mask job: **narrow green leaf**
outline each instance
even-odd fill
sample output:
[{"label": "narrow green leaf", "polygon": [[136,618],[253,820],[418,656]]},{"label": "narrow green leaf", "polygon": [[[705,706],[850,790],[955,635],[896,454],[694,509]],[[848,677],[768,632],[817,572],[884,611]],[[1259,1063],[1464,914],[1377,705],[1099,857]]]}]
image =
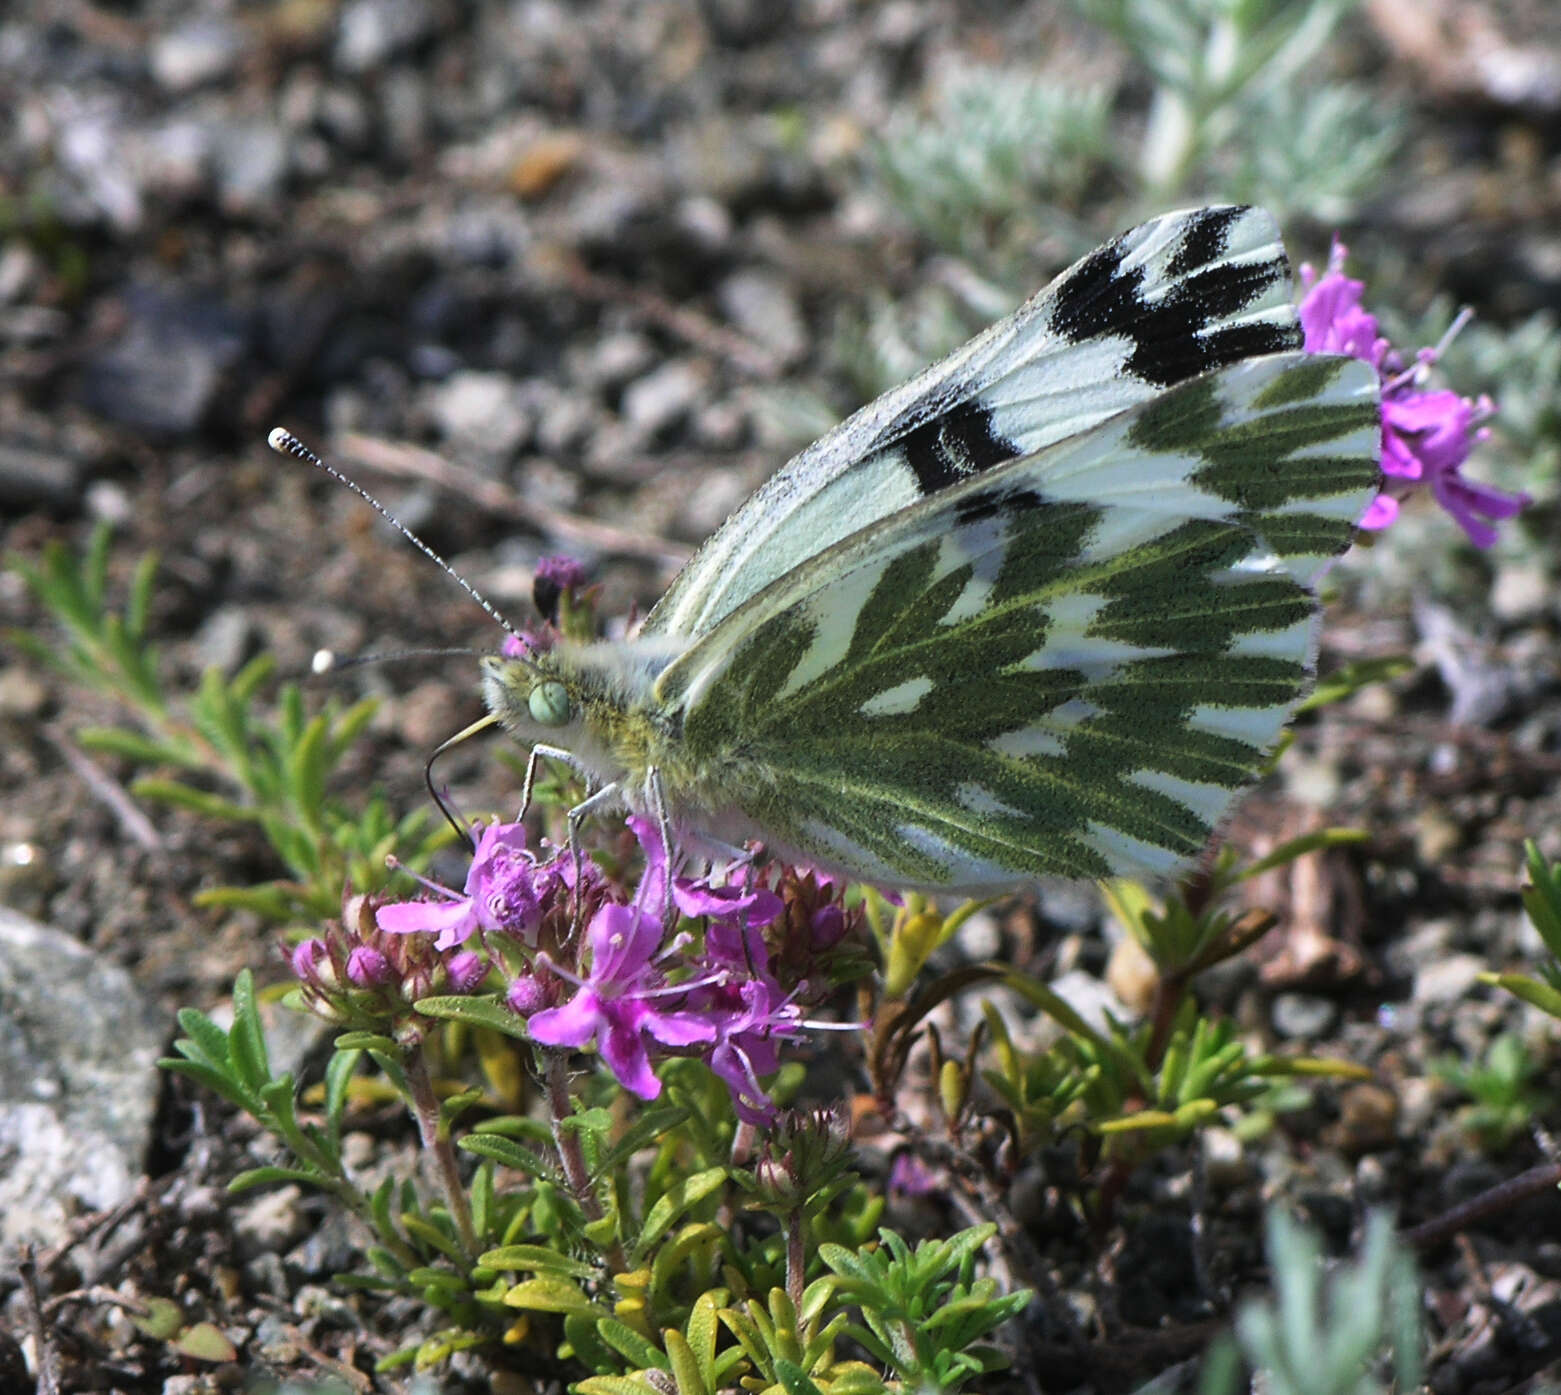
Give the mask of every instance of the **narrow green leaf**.
[{"label": "narrow green leaf", "polygon": [[234,1023],[228,1034],[230,1056],[237,1074],[247,1087],[258,1091],[271,1080],[267,1049],[255,993],[252,973],[246,969],[237,976],[233,992]]},{"label": "narrow green leaf", "polygon": [[391,1037],[377,1033],[356,1030],[341,1033],[333,1040],[333,1046],[337,1051],[364,1052],[378,1052],[393,1056],[400,1056],[402,1047]]},{"label": "narrow green leaf", "polygon": [[775,1363],[776,1378],[789,1395],[821,1395],[819,1388],[801,1367],[783,1358],[778,1358]]},{"label": "narrow green leaf", "polygon": [[498,994],[475,997],[449,995],[423,998],[414,1003],[416,1011],[427,1016],[463,1022],[474,1026],[488,1027],[520,1040],[529,1040],[524,1025],[524,1020],[504,1004]]},{"label": "narrow green leaf", "polygon": [[167,741],[122,728],[93,726],[80,729],[75,734],[76,740],[83,748],[96,753],[112,755],[143,765],[172,765],[188,768],[201,768],[203,764],[193,751]]},{"label": "narrow green leaf", "polygon": [[400,1225],[407,1234],[457,1264],[465,1263],[457,1244],[440,1227],[414,1211],[406,1210],[399,1215]]},{"label": "narrow green leaf", "polygon": [[457,1147],[478,1156],[491,1159],[532,1177],[551,1177],[556,1169],[540,1155],[509,1139],[491,1135],[467,1134],[457,1140]]},{"label": "narrow green leaf", "polygon": [[593,1375],[573,1384],[570,1388],[580,1395],[653,1395],[658,1389],[648,1381],[637,1377],[618,1375]]},{"label": "narrow green leaf", "polygon": [[596,1266],[570,1258],[547,1246],[530,1244],[505,1245],[485,1252],[478,1259],[478,1264],[498,1270],[527,1270],[543,1273],[552,1273],[585,1280],[593,1280],[601,1277],[601,1270]]},{"label": "narrow green leaf", "polygon": [[292,804],[305,826],[317,832],[320,825],[320,816],[325,797],[326,778],[328,771],[326,756],[326,722],[322,715],[309,722],[301,738],[289,754],[288,773]]},{"label": "narrow green leaf", "polygon": [[1290,863],[1314,851],[1331,848],[1363,844],[1369,841],[1371,836],[1366,830],[1341,827],[1330,827],[1299,836],[1283,843],[1258,860],[1242,867],[1237,880],[1247,880]]},{"label": "narrow green leaf", "polygon": [[226,1187],[228,1191],[235,1194],[258,1186],[284,1182],[299,1182],[326,1188],[332,1187],[336,1179],[326,1173],[304,1167],[289,1167],[269,1165],[243,1171],[231,1179]]},{"label": "narrow green leaf", "polygon": [[639,1333],[617,1319],[610,1317],[601,1317],[597,1323],[597,1331],[602,1340],[633,1364],[644,1369],[668,1370],[667,1359],[663,1352]]},{"label": "narrow green leaf", "polygon": [[507,1306],[542,1312],[575,1313],[586,1315],[599,1315],[603,1310],[591,1300],[571,1281],[557,1276],[538,1276],[514,1285],[505,1293],[504,1302]]},{"label": "narrow green leaf", "polygon": [[636,1263],[652,1249],[681,1217],[700,1202],[724,1186],[729,1175],[725,1167],[713,1167],[678,1180],[653,1204],[647,1213],[633,1248]]},{"label": "narrow green leaf", "polygon": [[251,823],[257,821],[259,813],[256,809],[238,804],[227,798],[189,786],[178,781],[159,777],[140,777],[131,782],[130,791],[138,798],[186,810],[204,818],[216,821],[236,823]]},{"label": "narrow green leaf", "polygon": [[664,1330],[663,1339],[668,1363],[676,1383],[677,1395],[713,1395],[708,1386],[701,1366],[683,1335],[676,1330],[671,1328]]}]

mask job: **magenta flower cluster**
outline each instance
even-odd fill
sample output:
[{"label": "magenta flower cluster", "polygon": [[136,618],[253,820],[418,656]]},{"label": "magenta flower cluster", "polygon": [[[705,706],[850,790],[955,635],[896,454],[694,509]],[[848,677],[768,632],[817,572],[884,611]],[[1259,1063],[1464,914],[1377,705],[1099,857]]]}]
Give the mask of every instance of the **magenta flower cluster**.
[{"label": "magenta flower cluster", "polygon": [[[322,976],[327,947],[314,940],[294,953],[294,967],[306,984],[366,988],[392,985],[398,961],[440,966],[420,976],[420,988],[437,982],[443,991],[472,992],[502,976],[509,981],[504,1002],[525,1021],[528,1036],[542,1046],[576,1049],[592,1046],[623,1086],[647,1101],[662,1091],[653,1063],[672,1055],[701,1057],[727,1086],[740,1119],[767,1125],[776,1109],[762,1081],[780,1068],[780,1047],[802,1035],[808,980],[798,974],[795,935],[784,971],[765,933],[787,923],[788,901],[752,876],[742,886],[678,875],[653,822],[631,817],[629,823],[644,855],[645,871],[632,895],[610,884],[590,859],[576,866],[567,850],[530,851],[520,823],[482,826],[464,887],[460,892],[429,881],[425,899],[381,905],[371,918],[359,915],[357,944],[331,956],[343,960],[340,971]],[[843,912],[825,896],[804,922],[804,937],[821,953],[840,939]],[[804,972],[812,954],[799,955]]]},{"label": "magenta flower cluster", "polygon": [[1381,378],[1382,458],[1386,485],[1361,520],[1363,529],[1385,529],[1398,516],[1401,498],[1415,488],[1426,487],[1478,547],[1489,547],[1498,537],[1493,522],[1512,518],[1530,502],[1526,494],[1515,495],[1464,477],[1461,471],[1473,445],[1488,434],[1482,425],[1495,411],[1489,397],[1474,401],[1447,390],[1422,390],[1423,370],[1437,359],[1437,349],[1421,349],[1410,367],[1378,331],[1378,320],[1362,307],[1363,283],[1342,274],[1347,248],[1335,240],[1325,274],[1303,266],[1301,273],[1305,293],[1298,308],[1306,351],[1348,355],[1373,364]]}]

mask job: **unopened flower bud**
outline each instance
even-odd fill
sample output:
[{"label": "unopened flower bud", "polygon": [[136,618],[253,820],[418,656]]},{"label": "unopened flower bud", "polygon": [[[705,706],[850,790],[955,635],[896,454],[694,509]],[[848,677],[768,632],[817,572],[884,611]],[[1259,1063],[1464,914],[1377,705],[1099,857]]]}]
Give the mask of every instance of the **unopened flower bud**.
[{"label": "unopened flower bud", "polygon": [[450,989],[456,993],[465,994],[473,992],[482,982],[488,971],[487,961],[482,955],[474,951],[461,951],[451,956],[445,963]]},{"label": "unopened flower bud", "polygon": [[321,966],[328,963],[328,952],[325,943],[316,937],[301,942],[291,951],[290,960],[292,971],[304,983],[315,984],[321,981]]},{"label": "unopened flower bud", "polygon": [[506,995],[506,1001],[511,1010],[523,1016],[527,1016],[543,1007],[545,1003],[545,996],[540,984],[534,977],[527,975],[514,979]]},{"label": "unopened flower bud", "polygon": [[393,978],[393,971],[388,959],[380,950],[367,945],[359,945],[351,950],[347,960],[346,977],[356,987],[364,989],[383,986]]}]

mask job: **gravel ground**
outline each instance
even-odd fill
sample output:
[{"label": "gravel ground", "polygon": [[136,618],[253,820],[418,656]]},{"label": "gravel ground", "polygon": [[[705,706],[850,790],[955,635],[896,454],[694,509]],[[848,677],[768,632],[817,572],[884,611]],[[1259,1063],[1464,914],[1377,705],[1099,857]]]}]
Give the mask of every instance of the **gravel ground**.
[{"label": "gravel ground", "polygon": [[[265,451],[265,430],[280,421],[319,442],[507,613],[523,614],[537,557],[566,550],[594,563],[608,615],[651,602],[680,559],[832,411],[860,401],[833,345],[843,317],[957,271],[915,235],[869,175],[871,141],[958,64],[999,63],[1103,83],[1125,124],[1141,120],[1144,90],[1120,52],[1063,6],[944,0],[712,0],[681,4],[390,0],[16,2],[0,20],[0,256],[0,500],[6,550],[26,557],[110,521],[115,594],[148,549],[163,559],[150,620],[172,692],[266,652],[298,676],[321,647],[346,655],[496,642],[486,617],[345,490]],[[1408,1228],[1552,1158],[1554,1024],[1477,982],[1479,971],[1531,963],[1537,944],[1518,903],[1523,838],[1561,855],[1561,664],[1549,547],[1448,564],[1463,585],[1398,589],[1352,563],[1324,661],[1410,652],[1413,672],[1305,724],[1279,778],[1241,807],[1231,835],[1257,849],[1326,821],[1369,829],[1366,846],[1312,860],[1251,890],[1282,926],[1209,988],[1253,1039],[1368,1065],[1372,1083],[1322,1086],[1258,1140],[1213,1130],[1200,1145],[1208,1273],[1200,1288],[1189,1216],[1193,1153],[1174,1149],[1134,1180],[1110,1236],[1081,1233],[1056,1175],[1026,1172],[1007,1198],[1049,1280],[1094,1334],[1080,1349],[1039,1318],[1021,1338],[1030,1389],[1120,1391],[1200,1352],[1230,1299],[1262,1277],[1257,1217],[1282,1195],[1345,1253],[1368,1205],[1390,1204]],[[234,1336],[249,1368],[315,1376],[368,1365],[403,1340],[415,1313],[334,1294],[327,1279],[350,1256],[346,1234],[317,1199],[288,1191],[228,1204],[220,1188],[262,1145],[213,1101],[167,1081],[138,1192],[112,1215],[85,1216],[38,1261],[37,1287],[49,1309],[66,1391],[190,1392],[237,1382],[191,1372],[115,1314],[111,1296],[172,1295]],[[1362,207],[1356,244],[1400,247],[1409,299],[1446,289],[1498,326],[1561,304],[1561,41],[1548,3],[1443,4],[1372,4],[1346,32],[1348,62],[1412,107],[1411,133],[1392,187]],[[172,1031],[175,1008],[218,1004],[243,966],[280,978],[273,938],[251,918],[194,909],[198,889],[275,875],[259,840],[128,800],[129,765],[83,764],[71,733],[114,717],[112,704],[8,655],[0,677],[1,898],[123,969]],[[1561,1201],[1551,1186],[1422,1247],[1438,1395],[1526,1390],[1561,1359]],[[347,781],[382,785],[402,809],[421,800],[424,753],[481,711],[467,657],[434,657],[353,669],[311,691],[385,699]],[[1001,954],[1132,997],[1132,974],[1091,899],[1061,889],[985,925]],[[1528,1043],[1544,1100],[1504,1148],[1480,1148],[1429,1066],[1444,1055],[1481,1056],[1507,1031]],[[467,808],[513,800],[513,772],[473,750],[443,770]],[[53,633],[26,589],[0,581],[0,623]],[[1081,218],[1098,238],[1133,220],[1126,197],[1105,189]],[[1038,285],[1072,255],[1062,234],[1032,248],[1029,281]],[[410,1146],[391,1120],[364,1121],[364,1158]],[[468,1363],[444,1388],[520,1390]],[[11,1274],[6,1322],[18,1339],[29,1329],[24,1293]],[[948,1228],[949,1215],[911,1212],[904,1223]]]}]

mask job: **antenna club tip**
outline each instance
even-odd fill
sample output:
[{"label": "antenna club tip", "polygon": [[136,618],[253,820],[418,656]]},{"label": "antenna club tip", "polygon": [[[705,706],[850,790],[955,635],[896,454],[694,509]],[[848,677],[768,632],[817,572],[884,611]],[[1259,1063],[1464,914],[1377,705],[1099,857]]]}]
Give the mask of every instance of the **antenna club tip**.
[{"label": "antenna club tip", "polygon": [[281,453],[290,453],[298,443],[296,437],[289,431],[281,427],[275,427],[268,433],[267,442],[270,448]]}]

